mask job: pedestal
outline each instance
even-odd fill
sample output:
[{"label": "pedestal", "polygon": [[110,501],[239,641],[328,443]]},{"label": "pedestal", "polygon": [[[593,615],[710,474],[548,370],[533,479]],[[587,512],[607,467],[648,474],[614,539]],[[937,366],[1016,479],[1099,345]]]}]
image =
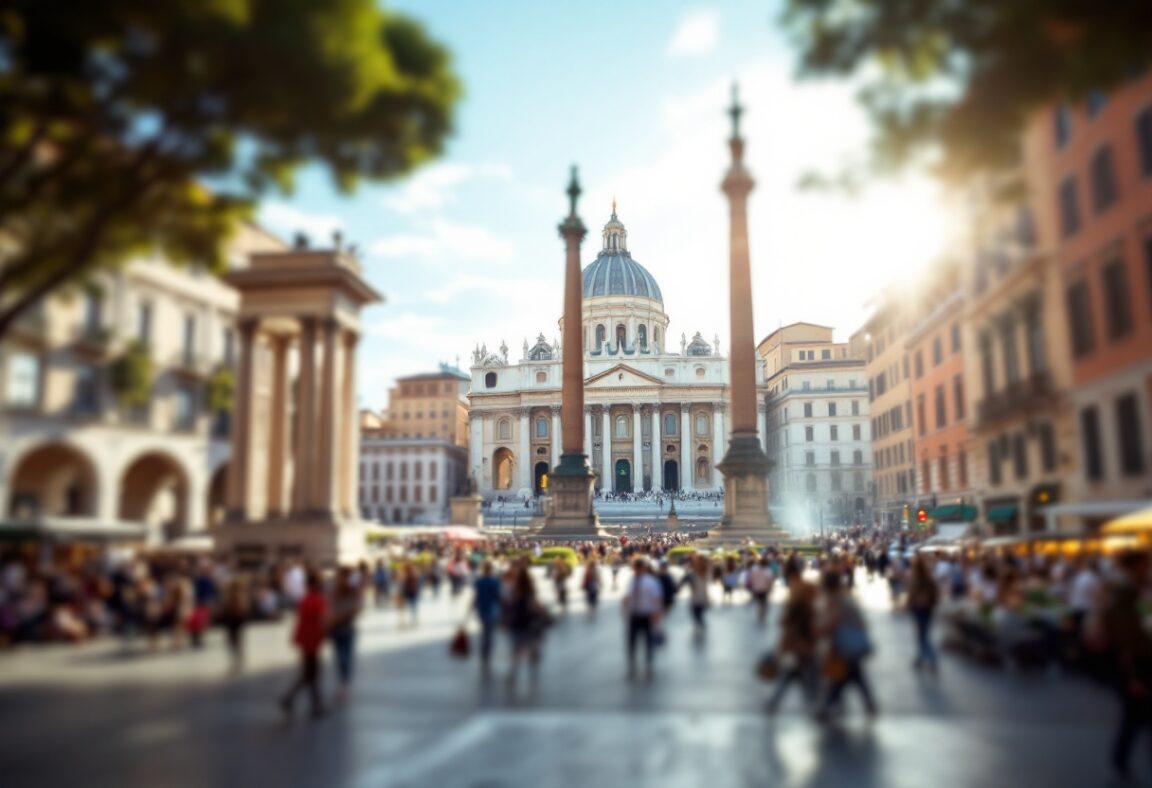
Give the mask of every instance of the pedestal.
[{"label": "pedestal", "polygon": [[475,528],[483,527],[484,520],[482,511],[483,499],[480,495],[466,495],[451,498],[450,507],[451,523],[455,525],[463,525]]},{"label": "pedestal", "polygon": [[318,566],[351,565],[366,557],[366,524],[358,520],[344,520],[327,517],[308,518],[290,517],[282,519],[225,523],[216,534],[215,542],[217,551],[234,559],[242,566],[262,566],[282,558],[302,558]]},{"label": "pedestal", "polygon": [[791,541],[791,536],[787,531],[773,526],[769,509],[767,477],[772,465],[755,435],[733,437],[726,455],[718,467],[724,476],[724,513],[721,523],[709,540],[721,543],[737,543],[750,539],[758,544]]},{"label": "pedestal", "polygon": [[582,454],[574,455],[566,454],[561,456],[560,463],[549,476],[549,489],[551,496],[551,509],[538,535],[544,537],[602,537],[593,505],[593,487],[596,477],[589,465],[587,456]]}]

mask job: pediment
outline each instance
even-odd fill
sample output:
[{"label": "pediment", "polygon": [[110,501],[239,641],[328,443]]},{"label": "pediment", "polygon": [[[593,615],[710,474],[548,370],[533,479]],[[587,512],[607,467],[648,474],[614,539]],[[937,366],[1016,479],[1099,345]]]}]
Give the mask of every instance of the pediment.
[{"label": "pediment", "polygon": [[586,379],[585,384],[585,389],[601,389],[642,386],[657,385],[663,385],[664,381],[659,378],[647,374],[624,364],[618,364],[611,368]]}]

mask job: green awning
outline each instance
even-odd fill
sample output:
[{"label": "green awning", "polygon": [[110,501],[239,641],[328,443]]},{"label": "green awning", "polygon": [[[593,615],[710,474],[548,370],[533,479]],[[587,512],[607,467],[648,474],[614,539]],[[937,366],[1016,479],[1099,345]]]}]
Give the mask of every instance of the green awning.
[{"label": "green awning", "polygon": [[1004,523],[1015,519],[1018,511],[1018,507],[1014,505],[992,507],[987,513],[986,519],[992,522]]},{"label": "green awning", "polygon": [[937,507],[929,512],[928,516],[934,520],[941,521],[971,521],[975,519],[978,513],[976,507],[968,505],[956,504],[951,504]]}]

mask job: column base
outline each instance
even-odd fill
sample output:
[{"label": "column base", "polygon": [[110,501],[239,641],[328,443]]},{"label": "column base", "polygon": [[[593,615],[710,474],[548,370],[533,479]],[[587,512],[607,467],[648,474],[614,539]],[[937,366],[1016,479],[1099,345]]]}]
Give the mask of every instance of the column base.
[{"label": "column base", "polygon": [[483,527],[484,519],[482,510],[483,498],[478,495],[453,496],[450,500],[450,508],[451,524],[456,525],[462,525],[477,528]]},{"label": "column base", "polygon": [[708,541],[718,543],[737,543],[749,540],[759,543],[791,541],[792,537],[788,532],[773,525],[768,504],[768,474],[774,464],[764,452],[755,434],[733,436],[726,455],[718,467],[724,477],[724,514],[719,527],[712,532]]},{"label": "column base", "polygon": [[563,454],[560,463],[549,476],[549,490],[552,506],[543,526],[536,534],[542,537],[603,537],[593,505],[593,487],[596,477],[590,467],[587,456],[582,454]]},{"label": "column base", "polygon": [[291,557],[302,558],[318,566],[328,566],[354,563],[364,558],[367,552],[367,534],[364,522],[357,519],[292,514],[273,520],[227,522],[214,534],[216,552],[232,558],[244,566],[264,565],[277,559]]}]

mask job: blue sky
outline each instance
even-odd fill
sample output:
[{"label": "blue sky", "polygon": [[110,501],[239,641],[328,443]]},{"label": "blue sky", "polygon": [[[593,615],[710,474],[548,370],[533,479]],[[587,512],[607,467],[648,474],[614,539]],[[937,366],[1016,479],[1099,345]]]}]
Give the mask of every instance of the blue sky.
[{"label": "blue sky", "polygon": [[440,361],[467,363],[474,344],[507,342],[513,357],[540,332],[554,338],[562,302],[563,247],[555,227],[567,208],[564,192],[569,165],[579,164],[584,191],[579,210],[590,231],[583,248],[585,264],[594,259],[615,192],[633,256],[658,278],[671,320],[670,339],[700,331],[727,347],[727,214],[718,186],[727,163],[728,89],[734,78],[741,83],[749,164],[758,183],[749,208],[757,340],[779,325],[803,319],[835,326],[844,340],[863,318],[867,299],[882,281],[904,276],[939,252],[945,227],[930,184],[916,180],[878,186],[856,199],[796,191],[795,184],[805,170],[831,167],[863,151],[867,130],[848,85],[795,82],[792,54],[775,23],[776,4],[741,0],[714,3],[586,1],[576,3],[440,0],[409,0],[388,5],[416,17],[451,50],[466,90],[447,155],[401,182],[360,188],[353,196],[338,195],[321,172],[304,172],[291,198],[272,197],[261,206],[261,222],[285,237],[302,228],[321,244],[337,226],[363,250],[367,277],[387,296],[387,303],[366,310],[360,367],[360,406],[382,409],[395,376],[433,369]]}]

